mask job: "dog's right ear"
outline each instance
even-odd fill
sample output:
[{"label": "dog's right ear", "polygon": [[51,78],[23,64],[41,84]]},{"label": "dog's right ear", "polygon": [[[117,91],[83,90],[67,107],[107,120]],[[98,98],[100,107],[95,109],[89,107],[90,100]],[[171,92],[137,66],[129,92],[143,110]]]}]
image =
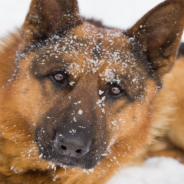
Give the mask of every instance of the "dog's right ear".
[{"label": "dog's right ear", "polygon": [[166,73],[170,70],[174,63],[177,52],[178,47],[180,42],[184,27],[184,0],[167,0],[162,3],[150,11],[137,22],[132,28],[128,30],[126,34],[130,37],[134,37],[138,42],[143,53],[144,53],[158,78],[162,77]]},{"label": "dog's right ear", "polygon": [[79,17],[79,12],[77,0],[32,0],[30,8],[22,28],[22,34],[24,39],[27,44],[31,44],[38,40],[47,39],[48,37],[58,33],[59,32],[63,32],[68,29],[82,23],[82,20],[80,16]]}]

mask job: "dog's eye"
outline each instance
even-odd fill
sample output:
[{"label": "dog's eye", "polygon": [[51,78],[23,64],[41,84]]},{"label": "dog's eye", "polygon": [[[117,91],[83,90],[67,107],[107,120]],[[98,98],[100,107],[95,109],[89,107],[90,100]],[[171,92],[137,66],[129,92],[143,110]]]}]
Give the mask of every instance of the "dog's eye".
[{"label": "dog's eye", "polygon": [[111,89],[111,93],[114,95],[119,95],[121,93],[121,89],[118,87],[112,87]]},{"label": "dog's eye", "polygon": [[117,97],[125,93],[124,89],[120,86],[112,86],[110,89],[110,94],[114,96],[118,96]]},{"label": "dog's eye", "polygon": [[64,73],[62,72],[55,72],[57,73],[53,73],[52,76],[55,81],[59,83],[64,83],[66,78]]}]

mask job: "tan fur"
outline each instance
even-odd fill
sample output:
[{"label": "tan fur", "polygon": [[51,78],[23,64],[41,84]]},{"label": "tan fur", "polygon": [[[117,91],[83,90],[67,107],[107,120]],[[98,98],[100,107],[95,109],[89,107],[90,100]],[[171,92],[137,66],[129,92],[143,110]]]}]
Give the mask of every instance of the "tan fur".
[{"label": "tan fur", "polygon": [[[182,92],[184,63],[183,58],[178,59],[170,74],[164,75],[170,69],[174,62],[184,25],[184,2],[179,0],[166,1],[148,13],[124,35],[121,30],[97,27],[79,17],[77,1],[55,0],[48,1],[40,0],[33,0],[27,17],[20,33],[10,35],[0,48],[0,64],[1,68],[0,81],[0,180],[2,184],[21,184],[25,182],[29,184],[103,184],[118,170],[145,157],[145,152],[149,149],[151,155],[156,155],[164,146],[148,148],[153,141],[153,137],[164,136],[181,149],[184,149],[183,141],[184,119],[182,111],[183,107],[184,96]],[[68,167],[64,168],[53,162],[45,161],[38,152],[38,146],[35,140],[37,128],[46,126],[44,136],[51,134],[54,124],[52,123],[45,125],[43,119],[51,112],[55,115],[61,114],[60,119],[68,107],[76,109],[73,103],[81,100],[76,110],[85,109],[87,114],[91,106],[95,111],[97,131],[95,139],[97,145],[101,146],[101,140],[104,135],[102,129],[107,129],[107,147],[104,153],[105,157],[91,170],[85,170],[79,167]],[[119,84],[126,91],[127,95],[111,102],[103,100],[103,95],[99,95],[99,90],[105,91],[119,76],[124,80],[123,84]],[[74,85],[68,89],[58,90],[47,76],[53,72],[62,70],[60,65],[64,66]],[[134,48],[134,44],[140,45],[136,47],[142,53],[141,58],[148,59],[155,72],[145,70],[146,66],[142,66],[140,59]],[[157,98],[159,81],[163,77],[163,87]],[[89,120],[92,122],[93,114],[84,115],[83,121]],[[107,77],[108,70],[116,71],[115,77]],[[165,22],[167,12],[171,17],[170,22]],[[171,23],[177,19],[178,21],[172,30]],[[137,42],[133,44],[130,37],[135,37]],[[59,40],[48,39],[60,35]],[[163,15],[159,23],[156,17]],[[65,16],[71,10],[69,19]],[[35,14],[39,17],[39,21],[35,20]],[[45,76],[44,80],[36,79]],[[165,30],[164,34],[158,30]],[[74,67],[71,63],[78,63]],[[176,158],[175,154],[168,154],[172,156]],[[39,6],[44,9],[40,12]],[[173,10],[174,6],[178,11]],[[41,44],[36,48],[37,43]]]},{"label": "tan fur", "polygon": [[[176,61],[174,66],[170,73],[164,76],[163,83],[163,87],[154,103],[153,117],[154,121],[154,125],[158,130],[162,131],[162,133],[166,139],[163,139],[163,136],[161,136],[161,143],[160,141],[156,143],[157,144],[153,146],[151,150],[151,155],[159,155],[166,156],[170,155],[170,156],[178,159],[179,160],[183,160],[184,156],[179,152],[178,151],[178,149],[184,149],[183,139],[184,125],[184,116],[183,111],[184,107],[184,96],[182,92],[184,85],[183,79],[184,75],[183,70],[184,72],[184,58],[180,56]],[[172,152],[176,151],[176,155],[178,154],[178,156],[175,156]],[[161,154],[160,150],[166,150],[166,152],[162,152],[162,154]]]}]

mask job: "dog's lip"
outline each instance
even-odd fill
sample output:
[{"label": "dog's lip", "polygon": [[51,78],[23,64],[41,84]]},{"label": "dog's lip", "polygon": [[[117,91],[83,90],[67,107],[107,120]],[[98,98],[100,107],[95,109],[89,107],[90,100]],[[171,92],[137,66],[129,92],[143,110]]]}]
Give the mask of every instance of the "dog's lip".
[{"label": "dog's lip", "polygon": [[[67,157],[62,157],[61,162],[59,162],[60,166],[61,164],[68,167],[80,167],[84,169],[91,169],[95,167],[97,163],[94,164],[90,163],[89,165],[89,162],[86,166],[85,162],[82,162],[81,159],[79,163],[78,161],[74,159],[74,161],[72,158],[68,159]],[[104,158],[104,156],[101,156],[102,157],[98,160],[100,160]]]},{"label": "dog's lip", "polygon": [[76,163],[70,160],[66,159],[62,159],[62,163],[58,163],[60,164],[68,166],[76,166]]},{"label": "dog's lip", "polygon": [[62,158],[59,162],[58,159],[56,163],[57,165],[61,165],[64,166],[62,165],[69,167],[85,167],[85,165],[80,163],[78,163],[74,160],[70,158],[66,157],[62,157]]},{"label": "dog's lip", "polygon": [[63,157],[52,158],[54,159],[50,158],[50,161],[55,162],[55,164],[61,167],[79,167],[85,169],[91,169],[95,167],[96,163],[94,164],[90,163],[86,164],[85,161],[80,159],[81,160],[66,157],[61,156]]}]

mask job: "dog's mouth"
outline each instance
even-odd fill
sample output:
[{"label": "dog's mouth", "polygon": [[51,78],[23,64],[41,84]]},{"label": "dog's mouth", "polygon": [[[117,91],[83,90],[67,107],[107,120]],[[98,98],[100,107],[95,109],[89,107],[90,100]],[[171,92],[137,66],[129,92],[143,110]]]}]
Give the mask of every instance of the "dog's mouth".
[{"label": "dog's mouth", "polygon": [[92,162],[86,162],[86,161],[85,159],[77,160],[73,158],[62,157],[61,159],[60,157],[61,161],[62,162],[58,162],[58,160],[55,160],[55,162],[57,165],[71,167],[79,167],[85,169],[91,169],[95,167],[98,162],[90,161]]},{"label": "dog's mouth", "polygon": [[[62,165],[72,167],[77,166],[77,165],[76,161],[75,161],[68,157],[63,157],[62,159]],[[61,164],[61,163],[57,163],[60,164]]]},{"label": "dog's mouth", "polygon": [[95,167],[99,162],[101,160],[104,158],[103,154],[99,155],[97,150],[91,151],[87,154],[82,157],[78,158],[71,157],[70,155],[68,156],[64,156],[56,149],[48,149],[53,151],[47,151],[42,147],[40,148],[39,146],[39,153],[41,156],[39,157],[49,162],[53,162],[57,165],[59,166],[70,167],[79,167],[83,169],[91,169]]}]

